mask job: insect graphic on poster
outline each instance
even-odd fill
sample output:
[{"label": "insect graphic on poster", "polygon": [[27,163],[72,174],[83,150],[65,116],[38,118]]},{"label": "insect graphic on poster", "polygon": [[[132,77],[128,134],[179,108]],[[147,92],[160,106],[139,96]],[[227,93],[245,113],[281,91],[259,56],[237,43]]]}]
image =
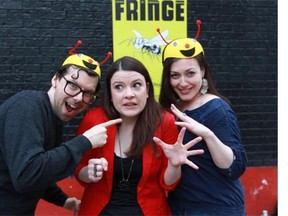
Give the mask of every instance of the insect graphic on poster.
[{"label": "insect graphic on poster", "polygon": [[[132,31],[136,37],[133,38],[129,40],[129,44],[132,43],[134,47],[142,53],[147,54],[153,57],[159,57],[161,53],[161,46],[166,45],[168,44],[164,42],[160,35],[157,35],[151,39],[146,38],[142,36],[142,34],[135,30],[132,30]],[[164,38],[168,36],[169,31],[167,30],[165,30],[161,33]]]}]

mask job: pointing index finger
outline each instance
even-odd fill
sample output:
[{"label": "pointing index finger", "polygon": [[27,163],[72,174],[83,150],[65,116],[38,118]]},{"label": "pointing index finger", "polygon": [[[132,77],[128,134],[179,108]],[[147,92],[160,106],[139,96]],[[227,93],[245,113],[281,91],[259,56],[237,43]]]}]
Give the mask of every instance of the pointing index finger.
[{"label": "pointing index finger", "polygon": [[122,122],[122,120],[123,119],[120,118],[116,119],[110,120],[101,124],[103,127],[108,127]]}]

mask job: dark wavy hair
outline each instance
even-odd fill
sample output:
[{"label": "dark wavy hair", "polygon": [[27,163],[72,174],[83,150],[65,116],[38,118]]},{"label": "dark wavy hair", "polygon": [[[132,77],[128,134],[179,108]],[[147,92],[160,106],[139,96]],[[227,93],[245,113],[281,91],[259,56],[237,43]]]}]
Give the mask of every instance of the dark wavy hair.
[{"label": "dark wavy hair", "polygon": [[[162,80],[161,85],[159,100],[159,102],[163,107],[169,111],[170,111],[170,107],[172,103],[176,105],[177,107],[180,105],[181,101],[179,97],[173,89],[170,82],[170,73],[171,65],[175,62],[179,60],[181,58],[167,58],[163,64]],[[205,71],[205,73],[204,78],[207,79],[209,88],[207,92],[217,96],[223,99],[224,100],[231,106],[231,104],[228,99],[219,93],[215,87],[212,77],[211,71],[206,59],[203,54],[204,53],[200,53],[200,54],[194,57],[197,61],[201,69]]]},{"label": "dark wavy hair", "polygon": [[144,65],[138,60],[132,57],[124,56],[115,61],[109,68],[107,73],[104,91],[103,106],[105,111],[107,115],[110,119],[114,119],[119,118],[119,113],[115,108],[111,100],[111,90],[110,86],[113,75],[119,71],[135,71],[144,76],[147,85],[148,91],[148,96],[146,105],[144,109],[140,114],[133,130],[133,135],[132,144],[129,150],[126,154],[130,156],[138,158],[142,156],[143,149],[145,145],[151,144],[157,156],[157,150],[156,145],[153,140],[153,137],[158,125],[162,120],[162,112],[161,107],[156,101],[154,97],[154,91],[152,81],[148,71]]}]

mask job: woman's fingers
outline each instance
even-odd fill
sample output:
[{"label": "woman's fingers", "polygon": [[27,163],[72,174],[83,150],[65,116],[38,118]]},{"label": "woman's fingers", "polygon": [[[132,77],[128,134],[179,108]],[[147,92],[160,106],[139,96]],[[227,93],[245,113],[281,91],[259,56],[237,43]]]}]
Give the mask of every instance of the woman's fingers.
[{"label": "woman's fingers", "polygon": [[200,169],[199,168],[198,166],[191,161],[187,159],[185,163],[186,164],[192,168],[196,170]]},{"label": "woman's fingers", "polygon": [[202,141],[202,137],[196,137],[196,138],[192,140],[185,144],[186,149],[189,149],[193,146],[201,141]]}]

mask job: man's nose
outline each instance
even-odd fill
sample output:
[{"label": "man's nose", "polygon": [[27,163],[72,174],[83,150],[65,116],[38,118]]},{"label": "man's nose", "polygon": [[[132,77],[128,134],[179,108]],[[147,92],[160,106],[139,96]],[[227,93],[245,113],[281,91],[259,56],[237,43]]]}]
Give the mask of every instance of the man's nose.
[{"label": "man's nose", "polygon": [[82,101],[83,97],[83,93],[81,90],[78,94],[73,97],[74,99],[78,101]]}]

